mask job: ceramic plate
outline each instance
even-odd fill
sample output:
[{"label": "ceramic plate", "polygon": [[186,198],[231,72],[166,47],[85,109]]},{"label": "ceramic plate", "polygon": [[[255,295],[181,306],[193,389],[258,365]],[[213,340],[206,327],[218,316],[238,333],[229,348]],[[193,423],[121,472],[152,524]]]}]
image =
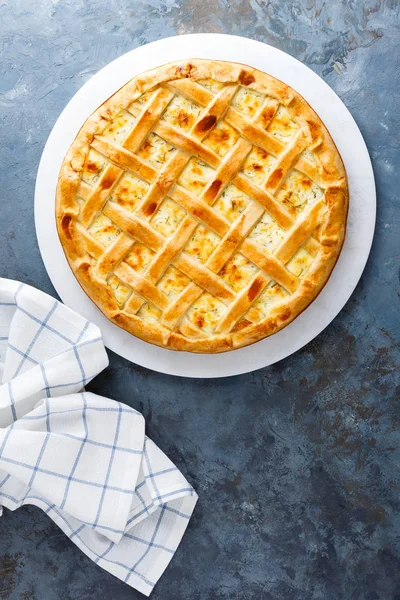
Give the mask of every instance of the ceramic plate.
[{"label": "ceramic plate", "polygon": [[[70,101],[57,121],[48,139],[39,165],[35,193],[35,217],[37,237],[42,257],[51,281],[64,303],[98,325],[103,333],[105,345],[116,353],[137,364],[164,373],[187,377],[211,378],[246,373],[272,364],[288,356],[308,343],[330,323],[346,303],[360,278],[369,254],[375,225],[376,201],[374,177],[368,152],[360,131],[350,113],[340,99],[324,81],[306,66],[284,52],[263,43],[245,38],[218,34],[194,34],[163,39],[130,51],[107,65],[87,82]],[[345,164],[350,190],[350,203],[346,238],[341,254],[328,282],[313,303],[289,325],[281,331],[250,346],[222,354],[200,355],[163,349],[144,342],[111,323],[84,293],[69,267],[58,238],[55,220],[55,193],[59,171],[64,157],[83,123],[96,108],[135,75],[164,63],[188,58],[204,58],[240,62],[262,70],[285,82],[299,92],[316,111],[331,133]]]}]

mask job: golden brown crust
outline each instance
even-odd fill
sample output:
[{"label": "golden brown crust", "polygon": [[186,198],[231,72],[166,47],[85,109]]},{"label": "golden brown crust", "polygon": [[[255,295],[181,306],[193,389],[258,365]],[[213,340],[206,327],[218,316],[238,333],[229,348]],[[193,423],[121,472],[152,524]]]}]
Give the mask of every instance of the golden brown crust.
[{"label": "golden brown crust", "polygon": [[[61,167],[56,198],[56,217],[59,236],[69,264],[84,290],[110,320],[141,339],[170,349],[207,353],[227,351],[250,344],[282,329],[308,306],[324,286],[339,255],[344,240],[348,203],[348,188],[343,162],[326,128],[305,100],[287,85],[256,69],[235,63],[194,59],[165,65],[135,77],[108,100],[86,121],[68,152]],[[145,187],[131,211],[115,196],[127,173]],[[154,223],[164,203],[173,201],[182,213],[172,231],[162,232]],[[173,150],[160,166],[145,155],[149,136],[159,136]],[[180,180],[191,160],[206,164],[211,173],[206,181],[192,179],[193,190]],[[271,221],[280,237],[275,246],[261,243],[254,232],[262,226],[264,216]],[[198,226],[220,240],[204,257],[193,242]],[[299,190],[315,189],[315,200],[292,204],[293,191],[287,183],[294,172],[299,178]],[[224,203],[230,187],[249,202],[238,210],[233,200],[227,213],[215,208]],[[162,117],[176,99],[193,103],[193,113],[178,109],[173,121]],[[289,266],[302,251],[310,263],[303,277]],[[208,312],[193,309],[205,294],[217,317],[207,325]],[[171,267],[178,277],[174,294],[160,284]],[[128,123],[122,139],[110,138],[110,132],[120,117]],[[92,234],[100,215],[105,221],[106,238]],[[89,162],[90,152],[96,152],[102,166]],[[263,296],[271,291],[275,304],[269,305]],[[139,244],[141,250],[136,264],[134,250]],[[249,175],[264,172],[262,181]],[[124,298],[118,300],[113,281]],[[236,267],[236,258],[246,266]],[[92,181],[81,179],[89,173]],[[136,115],[130,110],[137,103]],[[130,194],[122,200],[132,202]],[[277,302],[274,289],[280,292]],[[142,265],[146,253],[148,264]]]}]

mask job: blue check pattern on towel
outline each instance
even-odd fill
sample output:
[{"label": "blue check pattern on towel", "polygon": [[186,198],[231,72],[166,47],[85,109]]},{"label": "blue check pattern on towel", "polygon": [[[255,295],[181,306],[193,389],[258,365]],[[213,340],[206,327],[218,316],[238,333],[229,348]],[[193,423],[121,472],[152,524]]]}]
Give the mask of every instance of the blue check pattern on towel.
[{"label": "blue check pattern on towel", "polygon": [[194,490],[175,466],[145,434],[144,416],[129,407],[113,400],[83,391],[85,385],[109,364],[98,328],[57,301],[32,287],[0,278],[0,460],[0,515],[3,506],[13,510],[25,504],[33,504],[44,510],[82,551],[100,566],[143,593],[148,595],[170,561],[183,535],[197,500]]}]

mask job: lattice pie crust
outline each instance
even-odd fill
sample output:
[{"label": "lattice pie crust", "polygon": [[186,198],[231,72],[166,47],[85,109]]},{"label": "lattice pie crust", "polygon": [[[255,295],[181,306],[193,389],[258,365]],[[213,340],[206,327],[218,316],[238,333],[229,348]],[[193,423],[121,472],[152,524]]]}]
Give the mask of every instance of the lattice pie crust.
[{"label": "lattice pie crust", "polygon": [[136,77],[103,104],[85,123],[66,156],[60,172],[56,203],[58,233],[69,263],[82,288],[110,320],[131,333],[147,341],[170,349],[213,353],[239,348],[276,332],[291,322],[316,296],[328,279],[344,240],[348,200],[347,180],[341,158],[323,123],[299,94],[273,77],[244,65],[219,61],[193,60],[166,65]]}]

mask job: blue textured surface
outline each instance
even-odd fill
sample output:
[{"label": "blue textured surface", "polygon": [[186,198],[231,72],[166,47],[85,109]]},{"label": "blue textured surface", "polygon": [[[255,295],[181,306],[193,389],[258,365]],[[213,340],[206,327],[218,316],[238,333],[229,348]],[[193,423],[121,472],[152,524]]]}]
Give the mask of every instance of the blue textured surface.
[{"label": "blue textured surface", "polygon": [[[182,545],[152,595],[153,600],[400,600],[400,505],[399,313],[399,233],[398,188],[399,82],[400,6],[397,0],[306,0],[289,2],[209,0],[108,0],[24,0],[0,1],[1,44],[0,109],[2,146],[0,155],[2,207],[0,246],[1,274],[30,283],[55,296],[37,249],[33,220],[33,196],[36,171],[44,143],[59,113],[76,91],[97,70],[127,50],[162,37],[191,32],[224,32],[255,38],[283,49],[306,63],[331,85],[353,114],[367,142],[373,160],[378,190],[378,223],[371,256],[361,282],[343,311],[318,338],[289,359],[254,374],[212,381],[177,379],[150,372],[111,354],[111,367],[94,381],[90,389],[121,400],[144,412],[149,434],[176,463],[199,492],[200,500]],[[0,518],[0,600],[83,600],[95,598],[130,600],[143,597],[90,562],[37,508],[25,508]]]}]

